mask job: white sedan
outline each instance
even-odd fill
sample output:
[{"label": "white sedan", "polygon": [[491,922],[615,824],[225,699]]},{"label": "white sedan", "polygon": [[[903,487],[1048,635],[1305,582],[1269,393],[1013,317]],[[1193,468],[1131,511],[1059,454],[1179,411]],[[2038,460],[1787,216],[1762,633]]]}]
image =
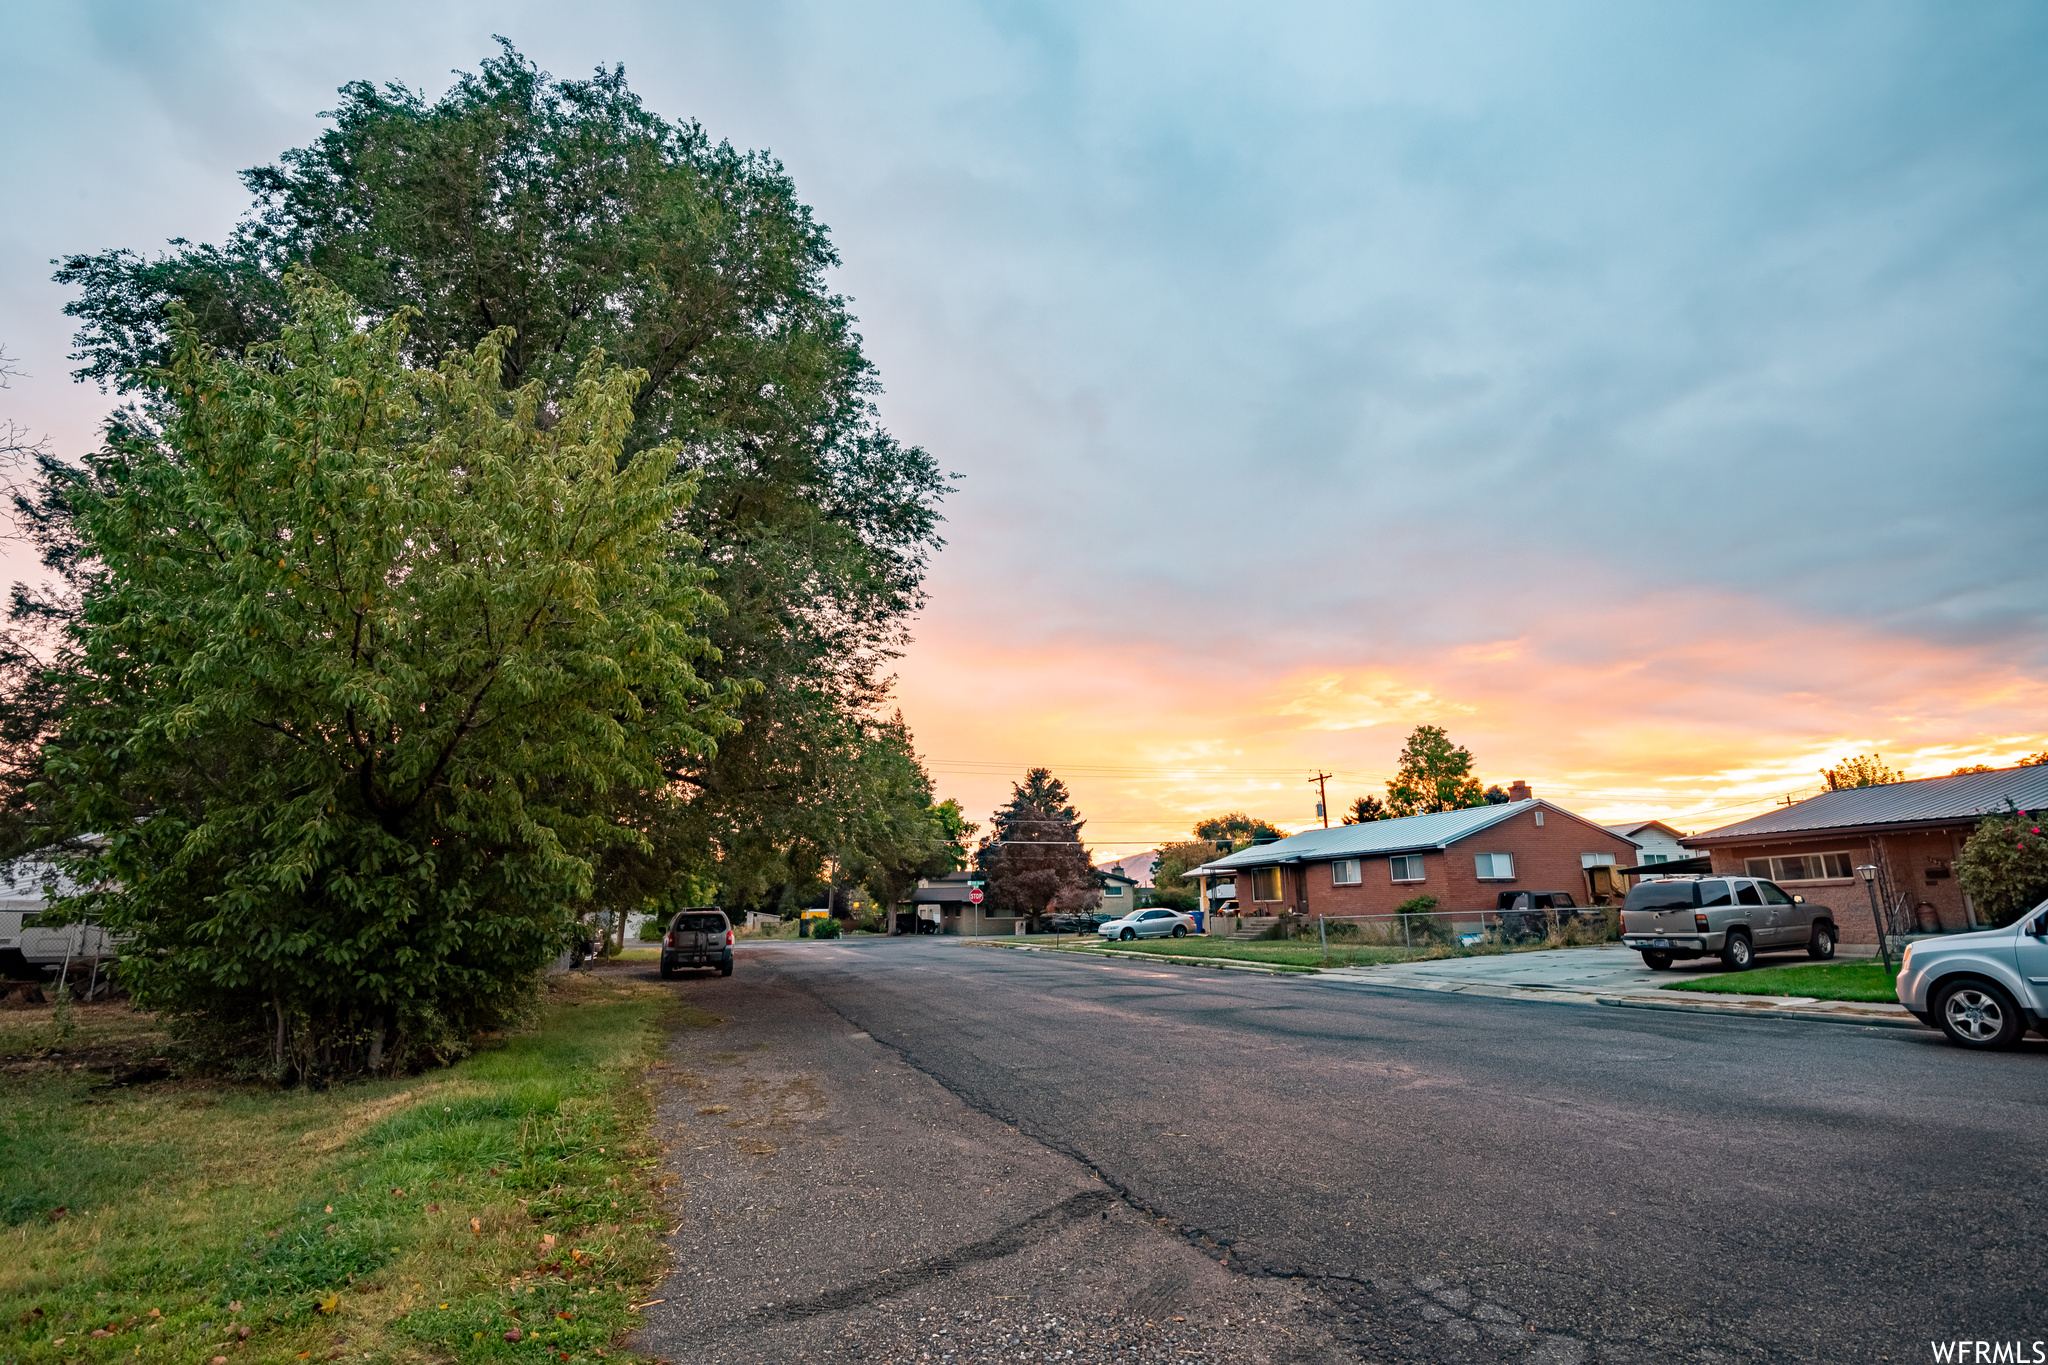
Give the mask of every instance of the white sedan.
[{"label": "white sedan", "polygon": [[1195,920],[1190,916],[1168,908],[1152,908],[1133,912],[1121,919],[1109,921],[1097,927],[1097,931],[1104,939],[1127,940],[1148,937],[1184,937],[1195,930]]}]

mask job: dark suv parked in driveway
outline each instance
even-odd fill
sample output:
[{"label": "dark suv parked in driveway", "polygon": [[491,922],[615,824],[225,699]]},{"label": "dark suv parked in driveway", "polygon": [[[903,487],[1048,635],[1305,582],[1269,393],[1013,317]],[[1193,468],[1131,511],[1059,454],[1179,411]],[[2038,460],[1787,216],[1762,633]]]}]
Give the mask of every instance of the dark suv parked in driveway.
[{"label": "dark suv parked in driveway", "polygon": [[681,910],[674,916],[662,941],[660,960],[660,977],[670,980],[678,970],[716,968],[721,976],[731,976],[733,969],[733,934],[729,920],[720,909],[706,907]]},{"label": "dark suv parked in driveway", "polygon": [[1729,970],[1743,970],[1752,965],[1757,952],[1802,948],[1814,959],[1832,958],[1838,937],[1829,907],[1808,904],[1769,881],[1744,877],[1695,876],[1645,881],[1629,891],[1621,912],[1624,945],[1640,950],[1645,964],[1654,970],[1668,969],[1674,961],[1716,955]]}]

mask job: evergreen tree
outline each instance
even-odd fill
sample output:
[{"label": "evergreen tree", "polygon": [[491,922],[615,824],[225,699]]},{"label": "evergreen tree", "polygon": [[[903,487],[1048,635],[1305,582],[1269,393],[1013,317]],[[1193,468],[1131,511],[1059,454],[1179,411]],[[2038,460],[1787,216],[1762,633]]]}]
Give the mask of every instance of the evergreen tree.
[{"label": "evergreen tree", "polygon": [[1084,822],[1076,813],[1065,784],[1044,768],[1033,768],[1021,784],[1013,784],[1012,800],[991,815],[991,832],[977,845],[975,865],[987,882],[987,900],[991,908],[1030,917],[1034,928],[1043,914],[1078,912],[1092,908],[1100,899],[1099,883],[1080,835]]},{"label": "evergreen tree", "polygon": [[1344,815],[1342,823],[1346,825],[1360,824],[1388,818],[1386,808],[1383,803],[1372,795],[1357,797],[1348,813]]}]

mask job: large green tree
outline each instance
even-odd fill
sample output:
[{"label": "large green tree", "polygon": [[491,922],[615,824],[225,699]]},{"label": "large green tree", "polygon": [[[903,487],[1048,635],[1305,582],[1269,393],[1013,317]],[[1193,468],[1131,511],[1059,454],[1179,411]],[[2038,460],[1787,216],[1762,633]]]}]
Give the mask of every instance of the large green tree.
[{"label": "large green tree", "polygon": [[[501,369],[508,390],[537,384],[544,415],[573,390],[583,358],[598,348],[637,373],[619,458],[656,448],[698,491],[680,512],[727,610],[706,625],[717,651],[702,664],[707,679],[749,681],[738,736],[677,762],[668,775],[690,801],[653,794],[639,818],[649,854],[618,854],[599,879],[601,896],[638,905],[678,878],[714,871],[742,901],[814,872],[863,814],[850,806],[872,788],[855,771],[875,744],[887,667],[921,601],[947,479],[927,453],[894,440],[876,416],[877,381],[845,303],[826,283],[836,251],[778,162],[712,141],[697,124],[669,122],[645,108],[616,68],[579,81],[551,79],[509,47],[436,99],[398,85],[347,84],[323,136],[243,175],[255,204],[222,246],[176,242],[155,257],[123,249],[65,258],[56,278],[77,288],[79,375],[136,395],[143,426],[161,397],[156,370],[171,343],[171,306],[184,306],[194,338],[225,355],[278,335],[288,313],[285,273],[295,264],[313,267],[357,299],[372,323],[415,309],[401,345],[412,362],[427,365],[509,327]],[[56,464],[20,509],[54,563],[78,561],[69,497],[81,476]]]},{"label": "large green tree", "polygon": [[1035,925],[1043,914],[1087,910],[1099,902],[1100,885],[1080,834],[1085,823],[1077,813],[1065,784],[1043,767],[1030,769],[1022,783],[1013,784],[1013,798],[991,815],[991,831],[977,846],[974,864],[986,879],[990,908],[1029,917]]},{"label": "large green tree", "polygon": [[84,905],[127,941],[120,970],[139,1002],[204,1027],[218,1045],[268,1053],[273,1069],[304,1074],[385,1064],[453,1043],[508,1014],[535,973],[563,944],[573,904],[591,892],[595,857],[641,837],[619,813],[636,793],[659,789],[680,753],[711,754],[735,699],[694,672],[711,648],[693,625],[716,608],[679,517],[695,478],[674,476],[672,447],[625,453],[642,375],[590,357],[557,393],[535,378],[508,392],[500,381],[511,334],[501,330],[425,369],[408,363],[408,315],[371,323],[334,289],[290,282],[283,336],[230,360],[174,309],[161,432],[106,453],[73,505],[95,571],[75,632],[80,658],[63,733],[49,749],[49,799],[78,827],[101,831]]},{"label": "large green tree", "polygon": [[1402,817],[1468,808],[1485,804],[1486,798],[1474,771],[1474,758],[1467,748],[1453,744],[1443,728],[1423,724],[1411,732],[1399,757],[1396,776],[1387,783],[1386,810],[1391,817]]},{"label": "large green tree", "polygon": [[907,898],[920,879],[943,876],[967,865],[969,855],[964,843],[979,826],[966,819],[957,800],[935,802],[931,779],[916,755],[910,732],[900,713],[881,727],[863,757],[859,770],[871,788],[853,808],[858,813],[833,861],[840,881],[861,886],[886,915]]},{"label": "large green tree", "polygon": [[1820,770],[1828,790],[1843,790],[1898,783],[1906,780],[1904,773],[1885,764],[1879,754],[1853,755],[1838,761],[1836,765]]}]

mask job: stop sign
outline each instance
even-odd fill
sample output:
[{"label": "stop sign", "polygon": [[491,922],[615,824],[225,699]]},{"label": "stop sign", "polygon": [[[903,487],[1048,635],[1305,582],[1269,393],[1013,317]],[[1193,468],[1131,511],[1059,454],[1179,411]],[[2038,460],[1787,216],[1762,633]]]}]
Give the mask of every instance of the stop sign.
[{"label": "stop sign", "polygon": [[969,899],[972,904],[978,905],[983,902],[984,894],[981,888],[972,888],[969,893]]}]

